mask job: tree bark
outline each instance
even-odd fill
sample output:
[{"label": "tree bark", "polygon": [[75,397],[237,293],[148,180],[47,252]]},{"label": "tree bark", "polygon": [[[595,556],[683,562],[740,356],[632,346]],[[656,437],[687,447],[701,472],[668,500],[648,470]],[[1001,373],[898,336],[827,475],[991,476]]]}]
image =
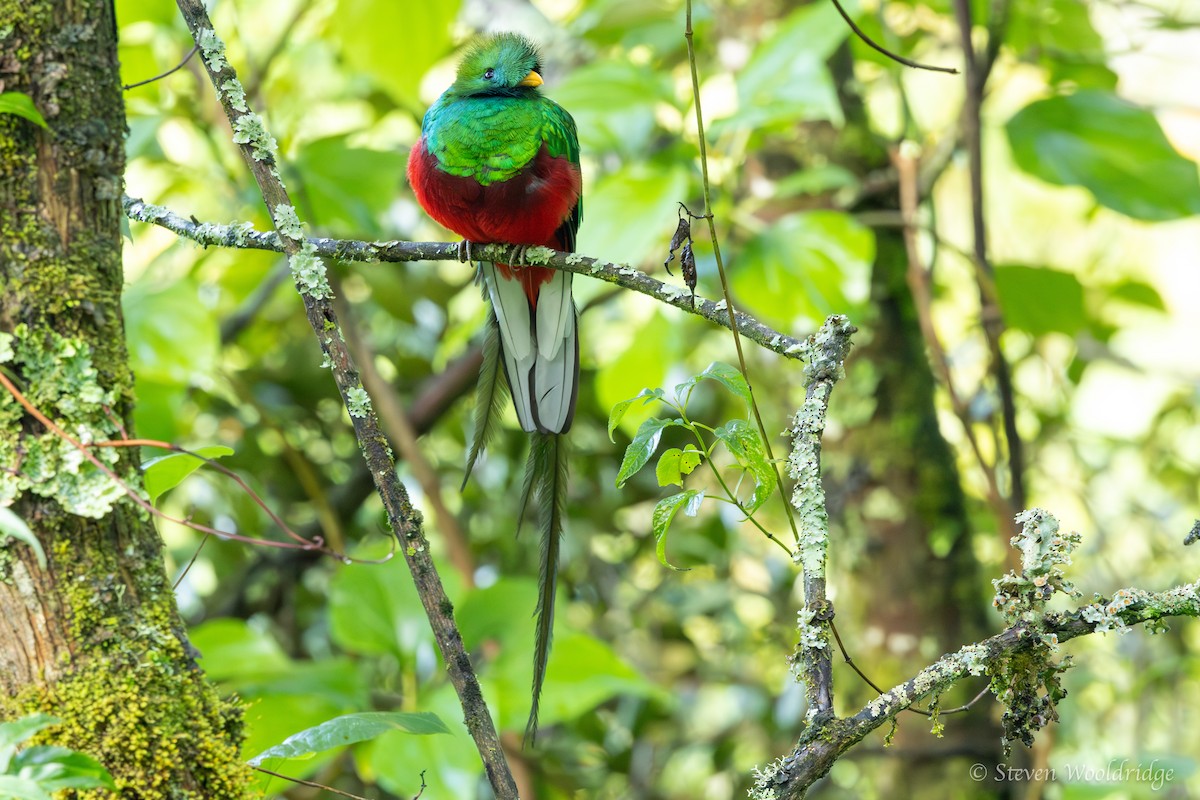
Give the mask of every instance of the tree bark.
[{"label": "tree bark", "polygon": [[[236,701],[221,701],[194,661],[164,568],[161,542],[150,519],[80,449],[36,420],[10,393],[0,391],[0,501],[28,523],[46,551],[44,566],[26,544],[0,537],[0,718],[9,719],[38,710],[63,720],[41,738],[95,756],[111,771],[124,798],[232,798],[246,796],[250,773],[240,760],[241,710]],[[129,430],[133,396],[121,312],[121,206],[125,122],[116,51],[115,17],[111,0],[0,1],[0,90],[28,93],[49,124],[48,131],[14,115],[0,115],[0,365],[28,401],[68,435],[83,443],[119,439]],[[140,487],[136,452],[131,448],[90,448],[91,454],[129,485]]]}]

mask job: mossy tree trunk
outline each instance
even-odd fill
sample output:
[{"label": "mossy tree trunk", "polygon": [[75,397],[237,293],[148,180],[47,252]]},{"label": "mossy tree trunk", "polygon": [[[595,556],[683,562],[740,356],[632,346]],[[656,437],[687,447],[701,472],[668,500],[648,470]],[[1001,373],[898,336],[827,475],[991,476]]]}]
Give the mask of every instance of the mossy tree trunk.
[{"label": "mossy tree trunk", "polygon": [[[62,724],[47,731],[46,740],[94,755],[112,772],[125,798],[232,798],[245,796],[250,777],[239,757],[241,715],[237,705],[221,702],[194,661],[164,568],[162,545],[151,520],[74,445],[36,420],[7,392],[0,389],[0,501],[27,522],[46,550],[44,567],[28,545],[9,539],[0,545],[0,716],[7,720],[35,710],[61,717]],[[112,0],[0,0],[0,90],[28,93],[49,124],[49,131],[13,115],[0,115],[0,368],[39,411],[77,441],[98,442],[129,435],[133,397],[121,312],[121,197],[125,122],[117,59]],[[93,447],[90,452],[129,485],[139,486],[135,450]]]}]

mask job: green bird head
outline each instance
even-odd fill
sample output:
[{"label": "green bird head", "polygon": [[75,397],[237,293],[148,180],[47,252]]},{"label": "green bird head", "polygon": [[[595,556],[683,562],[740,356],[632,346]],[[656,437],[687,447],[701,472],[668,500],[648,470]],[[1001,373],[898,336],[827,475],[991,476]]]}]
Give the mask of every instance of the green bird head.
[{"label": "green bird head", "polygon": [[535,45],[523,36],[513,33],[499,33],[479,39],[468,51],[459,64],[455,81],[449,91],[458,97],[525,96],[537,94],[536,88],[542,84],[540,55]]}]

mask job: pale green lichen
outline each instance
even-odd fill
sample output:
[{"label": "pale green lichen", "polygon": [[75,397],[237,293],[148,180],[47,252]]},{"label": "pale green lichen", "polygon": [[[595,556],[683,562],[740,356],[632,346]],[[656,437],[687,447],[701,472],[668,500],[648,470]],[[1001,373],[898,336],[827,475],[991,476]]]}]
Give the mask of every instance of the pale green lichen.
[{"label": "pale green lichen", "polygon": [[346,404],[348,412],[351,417],[359,418],[363,418],[367,417],[371,409],[371,402],[368,394],[364,388],[360,386],[349,388],[346,395]]},{"label": "pale green lichen", "polygon": [[[828,647],[828,640],[827,626],[817,622],[817,611],[806,608],[800,608],[797,614],[797,628],[799,632],[799,641],[798,646],[801,650],[824,649]],[[794,662],[799,665],[799,658]],[[801,676],[797,673],[798,681]]]},{"label": "pale green lichen", "polygon": [[277,150],[277,143],[275,139],[266,129],[262,119],[257,114],[250,112],[239,116],[233,124],[234,133],[233,141],[238,144],[250,144],[252,148],[252,157],[257,161],[273,161]]},{"label": "pale green lichen", "polygon": [[687,292],[680,287],[670,284],[664,284],[660,293],[662,299],[670,302],[685,296],[687,296]]},{"label": "pale green lichen", "polygon": [[[101,438],[116,438],[121,434],[109,410],[115,403],[114,392],[102,387],[89,350],[78,340],[50,332],[41,337],[33,336],[25,324],[17,325],[6,344],[9,351],[7,360],[24,378],[26,399],[80,445],[87,445]],[[10,394],[0,396],[0,428],[15,434],[0,438],[0,465],[7,467],[0,472],[0,505],[9,505],[19,494],[27,491],[56,501],[69,513],[91,518],[102,518],[124,494],[124,489],[86,457],[82,450],[63,436],[51,431],[19,434],[24,410]],[[117,448],[91,448],[91,456],[111,470],[116,470],[119,459]],[[137,483],[136,476],[130,475],[126,483]]]},{"label": "pale green lichen", "polygon": [[[958,655],[961,659],[964,667],[969,675],[978,676],[985,674],[990,656],[988,649],[982,644],[970,644],[964,646],[958,651]],[[1057,636],[1055,640],[1057,645]]]},{"label": "pale green lichen", "polygon": [[1055,659],[1059,646],[1058,637],[1047,630],[1047,602],[1058,592],[1073,596],[1080,596],[1064,575],[1063,567],[1071,563],[1071,553],[1080,542],[1078,533],[1062,534],[1057,518],[1042,509],[1034,508],[1017,515],[1016,520],[1022,529],[1010,542],[1022,555],[1021,573],[1011,572],[993,582],[996,592],[993,603],[1000,611],[1007,626],[1021,628],[1029,643],[1025,648],[1000,654],[987,667],[992,680],[992,691],[1005,708],[1003,717],[1004,743],[1006,755],[1013,741],[1021,740],[1027,747],[1032,745],[1034,733],[1058,718],[1056,705],[1066,694],[1059,677],[1071,666],[1071,658]]},{"label": "pale green lichen", "polygon": [[554,255],[554,251],[549,248],[541,246],[527,247],[524,252],[524,259],[527,264],[534,265],[542,265],[547,264]]},{"label": "pale green lichen", "polygon": [[566,256],[565,263],[568,265],[575,266],[583,263],[585,259],[580,253],[571,253]]},{"label": "pale green lichen", "polygon": [[299,242],[304,239],[303,228],[296,211],[295,207],[287,204],[277,204],[273,211],[273,216],[279,234]]},{"label": "pale green lichen", "polygon": [[224,81],[221,85],[221,91],[228,100],[231,107],[240,112],[247,113],[249,109],[245,101],[245,92],[239,81],[233,77]]},{"label": "pale green lichen", "polygon": [[298,289],[301,293],[316,299],[326,299],[332,297],[332,291],[329,284],[324,263],[316,254],[315,248],[310,242],[305,242],[300,251],[289,258],[289,264]]},{"label": "pale green lichen", "polygon": [[794,443],[787,462],[788,474],[795,482],[791,502],[799,513],[800,544],[793,557],[804,569],[806,576],[824,578],[828,530],[828,518],[820,470],[820,453],[821,437],[824,430],[828,402],[834,383],[844,376],[843,363],[849,351],[850,336],[855,330],[845,316],[831,316],[807,342],[806,347],[809,362],[805,368],[807,392],[805,402],[793,418],[789,434]]},{"label": "pale green lichen", "polygon": [[170,214],[169,208],[141,202],[130,204],[127,210],[128,216],[138,221],[149,223],[153,223],[158,220],[167,218]]},{"label": "pale green lichen", "polygon": [[825,426],[826,401],[832,388],[830,384],[824,384],[811,391],[805,402],[792,421],[791,433],[793,444],[787,463],[788,476],[795,481],[791,501],[798,512],[798,523],[800,534],[800,547],[795,551],[794,560],[803,567],[805,574],[819,578],[824,576],[828,533],[828,519],[820,470],[820,438]]},{"label": "pale green lichen", "polygon": [[776,787],[786,783],[788,769],[794,761],[794,756],[779,758],[762,768],[754,767],[752,771],[755,780],[753,785],[748,791],[748,797],[752,800],[776,800],[778,793]]},{"label": "pale green lichen", "polygon": [[225,44],[212,29],[202,29],[199,33],[198,41],[204,59],[210,70],[214,73],[219,73],[229,65],[225,59]]},{"label": "pale green lichen", "polygon": [[1021,513],[1015,519],[1023,529],[1009,541],[1022,554],[1022,567],[1020,575],[1013,571],[993,581],[996,593],[992,603],[1002,614],[1007,625],[1011,626],[1023,621],[1034,622],[1043,616],[1048,601],[1057,591],[1076,597],[1080,595],[1064,576],[1063,567],[1071,563],[1070,554],[1080,542],[1080,536],[1076,533],[1060,535],[1058,521],[1045,510],[1034,508]]}]

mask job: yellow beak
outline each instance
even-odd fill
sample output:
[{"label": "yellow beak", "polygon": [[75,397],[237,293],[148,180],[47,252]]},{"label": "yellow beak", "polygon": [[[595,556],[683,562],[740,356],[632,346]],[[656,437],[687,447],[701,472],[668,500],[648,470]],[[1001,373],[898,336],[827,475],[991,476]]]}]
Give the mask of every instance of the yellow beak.
[{"label": "yellow beak", "polygon": [[519,82],[518,86],[536,87],[542,85],[544,81],[540,75],[536,70],[531,70],[523,80]]}]

